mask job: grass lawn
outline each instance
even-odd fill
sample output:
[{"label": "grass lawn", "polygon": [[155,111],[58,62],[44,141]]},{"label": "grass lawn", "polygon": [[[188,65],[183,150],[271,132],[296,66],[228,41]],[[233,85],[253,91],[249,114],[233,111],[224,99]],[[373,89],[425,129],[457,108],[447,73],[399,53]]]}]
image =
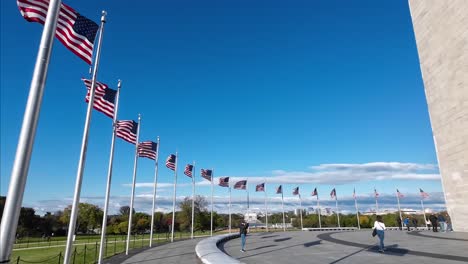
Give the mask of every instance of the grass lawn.
[{"label": "grass lawn", "polygon": [[[17,263],[19,258],[19,263],[35,262],[36,263],[63,263],[63,256],[65,253],[66,237],[56,237],[48,242],[40,238],[30,239],[28,243],[24,238],[22,243],[15,244],[11,259],[11,263]],[[77,264],[92,263],[96,262],[99,254],[100,235],[94,235],[92,236],[77,236],[76,239],[70,261]],[[108,257],[125,252],[125,247],[126,235],[109,235],[107,238],[107,247],[104,248],[106,253],[105,256]],[[149,234],[131,236],[129,249],[149,247]],[[153,244],[166,242],[170,240],[170,234],[162,233],[155,233],[153,236]],[[191,233],[183,232],[177,232],[173,234],[175,239],[185,239],[190,238]],[[204,235],[209,235],[209,232],[196,232],[193,236]]]}]

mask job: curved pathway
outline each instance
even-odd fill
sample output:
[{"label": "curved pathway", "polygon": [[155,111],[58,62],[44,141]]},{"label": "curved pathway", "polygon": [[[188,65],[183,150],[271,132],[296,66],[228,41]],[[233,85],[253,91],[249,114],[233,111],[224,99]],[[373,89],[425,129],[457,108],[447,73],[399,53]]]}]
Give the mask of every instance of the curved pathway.
[{"label": "curved pathway", "polygon": [[224,243],[221,247],[227,254],[245,263],[273,263],[352,263],[423,263],[458,264],[468,262],[468,242],[457,240],[468,238],[468,234],[460,233],[445,233],[447,238],[456,237],[457,241],[444,240],[443,242],[437,238],[413,236],[403,231],[387,231],[385,241],[387,251],[383,254],[377,252],[377,238],[372,238],[370,230],[353,232],[286,232],[253,234],[248,236],[245,253],[240,252],[240,239],[235,239]]},{"label": "curved pathway", "polygon": [[199,238],[195,239],[191,239],[179,241],[172,243],[159,244],[154,247],[140,250],[131,251],[129,255],[121,254],[104,260],[104,263],[111,264],[123,263],[127,264],[138,263],[153,263],[176,264],[182,263],[185,264],[199,264],[200,262],[195,252],[195,247],[198,242],[205,238]]}]

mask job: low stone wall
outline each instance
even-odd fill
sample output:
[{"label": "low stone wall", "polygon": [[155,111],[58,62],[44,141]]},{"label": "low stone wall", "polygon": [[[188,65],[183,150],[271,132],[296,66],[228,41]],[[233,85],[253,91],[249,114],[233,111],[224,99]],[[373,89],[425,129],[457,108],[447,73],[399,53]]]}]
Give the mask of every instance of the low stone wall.
[{"label": "low stone wall", "polygon": [[195,250],[198,257],[203,263],[208,264],[241,264],[243,263],[229,256],[220,250],[218,247],[219,244],[232,239],[238,238],[241,235],[237,234],[228,234],[226,235],[221,235],[208,238],[201,241],[197,244]]}]

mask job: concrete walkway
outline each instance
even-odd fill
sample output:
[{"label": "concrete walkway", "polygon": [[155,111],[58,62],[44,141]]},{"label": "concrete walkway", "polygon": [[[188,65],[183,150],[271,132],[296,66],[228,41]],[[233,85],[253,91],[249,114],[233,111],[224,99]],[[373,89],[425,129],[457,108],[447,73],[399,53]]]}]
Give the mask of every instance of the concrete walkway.
[{"label": "concrete walkway", "polygon": [[[378,239],[372,237],[370,229],[356,232],[329,232],[307,231],[260,233],[249,234],[247,238],[246,253],[240,252],[240,239],[234,239],[220,245],[221,249],[226,253],[244,263],[250,264],[301,263],[396,263],[400,264],[404,263],[459,264],[468,262],[468,233],[435,233],[428,231],[416,232],[396,231],[387,231],[385,239],[386,252],[382,254],[377,252]],[[172,243],[159,244],[151,249],[147,249],[132,251],[130,255],[121,254],[105,260],[104,263],[113,264],[121,263],[130,264],[135,263],[200,264],[195,252],[195,245],[204,238],[199,238],[192,240],[185,240]]]},{"label": "concrete walkway", "polygon": [[468,262],[468,233],[435,233],[427,231],[422,232],[386,231],[385,246],[388,250],[384,253],[378,253],[378,239],[372,237],[370,230],[352,232],[298,232],[258,233],[247,236],[246,253],[240,252],[240,239],[233,239],[219,246],[229,255],[247,264],[278,263],[386,263],[410,263],[459,264]]},{"label": "concrete walkway", "polygon": [[137,263],[154,263],[175,264],[184,263],[191,264],[197,264],[201,263],[198,259],[195,252],[195,247],[197,243],[204,238],[199,238],[191,240],[191,239],[169,243],[159,244],[155,247],[131,251],[129,255],[121,254],[105,260],[104,263],[109,264],[115,264],[122,263],[126,264]]}]

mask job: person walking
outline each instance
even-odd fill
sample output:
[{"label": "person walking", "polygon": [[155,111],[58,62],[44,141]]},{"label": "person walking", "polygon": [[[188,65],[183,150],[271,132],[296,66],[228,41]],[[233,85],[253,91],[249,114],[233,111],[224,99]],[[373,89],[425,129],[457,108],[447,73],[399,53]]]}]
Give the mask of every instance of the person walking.
[{"label": "person walking", "polygon": [[386,228],[384,222],[383,224],[382,216],[380,215],[378,215],[375,222],[374,223],[374,227],[372,228],[376,229],[377,235],[380,241],[379,248],[379,252],[383,253],[385,249],[384,246],[384,237]]},{"label": "person walking", "polygon": [[407,228],[407,231],[410,231],[410,224],[409,226],[410,221],[408,217],[407,216],[404,220],[404,224]]},{"label": "person walking", "polygon": [[432,231],[434,232],[438,232],[437,228],[438,229],[437,217],[433,214],[432,213],[429,217],[430,222],[431,220],[432,227]]},{"label": "person walking", "polygon": [[441,213],[440,213],[437,218],[438,222],[440,225],[440,232],[446,232],[446,220],[443,214]]},{"label": "person walking", "polygon": [[239,230],[241,238],[241,252],[245,252],[245,248],[246,236],[248,231],[249,225],[250,224],[245,221],[246,220],[242,220],[242,221],[240,225]]}]

